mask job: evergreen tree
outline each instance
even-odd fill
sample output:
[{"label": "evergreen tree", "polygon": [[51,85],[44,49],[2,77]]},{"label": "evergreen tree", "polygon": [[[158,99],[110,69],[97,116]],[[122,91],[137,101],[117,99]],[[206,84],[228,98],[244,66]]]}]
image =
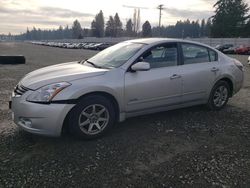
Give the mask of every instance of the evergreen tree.
[{"label": "evergreen tree", "polygon": [[115,28],[114,32],[114,36],[117,37],[121,36],[122,30],[122,22],[120,20],[118,13],[116,13],[114,17],[114,24]]},{"label": "evergreen tree", "polygon": [[68,25],[67,25],[64,30],[64,34],[65,38],[69,39],[72,38],[72,29],[69,29]]},{"label": "evergreen tree", "polygon": [[63,31],[63,27],[60,25],[57,31],[57,38],[59,39],[63,39],[64,37]]},{"label": "evergreen tree", "polygon": [[76,20],[73,22],[72,29],[72,37],[75,39],[79,39],[83,38],[81,25],[78,20]]},{"label": "evergreen tree", "polygon": [[192,22],[194,30],[193,28],[193,38],[199,38],[200,36],[200,27],[199,20],[194,21],[196,22]]},{"label": "evergreen tree", "polygon": [[142,37],[151,37],[152,35],[151,25],[150,25],[149,21],[146,21],[142,26]]},{"label": "evergreen tree", "polygon": [[29,29],[27,28],[26,34],[26,38],[24,39],[28,40],[31,40],[31,35]]},{"label": "evergreen tree", "polygon": [[94,19],[91,23],[91,32],[93,37],[96,37],[97,35],[97,29],[96,22]]},{"label": "evergreen tree", "polygon": [[200,37],[202,37],[206,36],[206,24],[205,19],[202,19],[200,29]]},{"label": "evergreen tree", "polygon": [[105,36],[110,37],[114,37],[114,32],[115,24],[114,20],[112,16],[110,16],[109,19],[106,24],[105,35]]},{"label": "evergreen tree", "polygon": [[215,14],[213,17],[212,22],[212,26],[211,30],[213,37],[235,37],[239,36],[248,18],[247,14],[249,10],[247,3],[244,2],[244,0],[218,0],[215,4],[214,6],[215,10]]},{"label": "evergreen tree", "polygon": [[250,20],[248,20],[248,21],[244,28],[243,29],[243,33],[242,31],[243,37],[250,37]]},{"label": "evergreen tree", "polygon": [[104,35],[104,18],[102,10],[100,10],[100,12],[96,15],[94,20],[92,21],[91,26],[92,31],[92,35],[96,37],[103,37]]},{"label": "evergreen tree", "polygon": [[205,35],[208,37],[211,37],[211,31],[212,23],[210,18],[208,18],[206,25],[205,31]]},{"label": "evergreen tree", "polygon": [[126,24],[126,35],[130,37],[133,36],[134,32],[133,34],[133,24],[131,19],[129,19]]}]

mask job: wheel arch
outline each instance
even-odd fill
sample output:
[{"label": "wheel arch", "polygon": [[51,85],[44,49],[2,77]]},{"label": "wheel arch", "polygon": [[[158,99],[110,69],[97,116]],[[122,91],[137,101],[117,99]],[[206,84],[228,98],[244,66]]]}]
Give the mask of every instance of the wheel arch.
[{"label": "wheel arch", "polygon": [[[76,104],[81,100],[86,97],[89,96],[102,96],[108,99],[113,105],[115,109],[115,121],[117,122],[119,119],[120,108],[119,103],[118,103],[116,98],[111,94],[107,92],[101,91],[93,91],[95,92],[91,92],[81,95],[83,96],[78,97],[76,101],[77,101]],[[61,133],[64,134],[66,132],[68,132],[68,127],[69,123],[68,122],[70,115],[74,109],[74,106],[67,114],[65,118],[64,119],[62,128]]]},{"label": "wheel arch", "polygon": [[228,83],[230,88],[230,95],[228,96],[232,97],[234,92],[234,83],[233,79],[234,80],[232,76],[229,74],[222,74],[224,75],[220,75],[214,82],[211,88],[210,95],[212,91],[212,90],[216,84],[220,81],[224,81]]},{"label": "wheel arch", "polygon": [[215,83],[217,83],[219,81],[223,81],[227,82],[230,88],[230,95],[228,96],[232,97],[233,95],[234,87],[233,83],[231,79],[227,77],[223,77],[225,78],[222,78]]}]

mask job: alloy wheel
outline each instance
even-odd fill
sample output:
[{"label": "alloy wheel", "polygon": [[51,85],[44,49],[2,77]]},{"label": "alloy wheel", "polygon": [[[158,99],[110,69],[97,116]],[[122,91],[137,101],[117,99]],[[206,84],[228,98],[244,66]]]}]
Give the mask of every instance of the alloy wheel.
[{"label": "alloy wheel", "polygon": [[213,100],[215,106],[217,107],[221,107],[227,102],[228,96],[228,89],[224,86],[219,86],[215,91],[214,93]]},{"label": "alloy wheel", "polygon": [[90,105],[85,108],[84,108],[79,117],[79,126],[82,132],[83,132],[88,135],[94,135],[99,133],[103,131],[109,122],[109,112],[105,106],[98,104],[94,104]]}]

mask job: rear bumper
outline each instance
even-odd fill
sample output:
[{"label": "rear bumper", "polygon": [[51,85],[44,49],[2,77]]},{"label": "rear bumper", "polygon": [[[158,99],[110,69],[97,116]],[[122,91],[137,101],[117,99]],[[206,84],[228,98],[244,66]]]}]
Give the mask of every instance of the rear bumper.
[{"label": "rear bumper", "polygon": [[64,120],[69,111],[73,108],[74,104],[44,104],[32,103],[22,99],[24,97],[12,97],[11,101],[11,109],[13,113],[12,116],[14,122],[25,131],[36,134],[56,137],[61,135],[61,132]]}]

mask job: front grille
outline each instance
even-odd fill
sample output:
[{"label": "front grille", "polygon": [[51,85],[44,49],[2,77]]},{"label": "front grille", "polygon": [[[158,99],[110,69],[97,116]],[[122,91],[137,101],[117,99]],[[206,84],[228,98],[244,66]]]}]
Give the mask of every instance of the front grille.
[{"label": "front grille", "polygon": [[24,94],[25,92],[29,90],[29,89],[25,87],[20,84],[19,84],[15,87],[14,91],[15,95],[19,95],[20,96]]}]

